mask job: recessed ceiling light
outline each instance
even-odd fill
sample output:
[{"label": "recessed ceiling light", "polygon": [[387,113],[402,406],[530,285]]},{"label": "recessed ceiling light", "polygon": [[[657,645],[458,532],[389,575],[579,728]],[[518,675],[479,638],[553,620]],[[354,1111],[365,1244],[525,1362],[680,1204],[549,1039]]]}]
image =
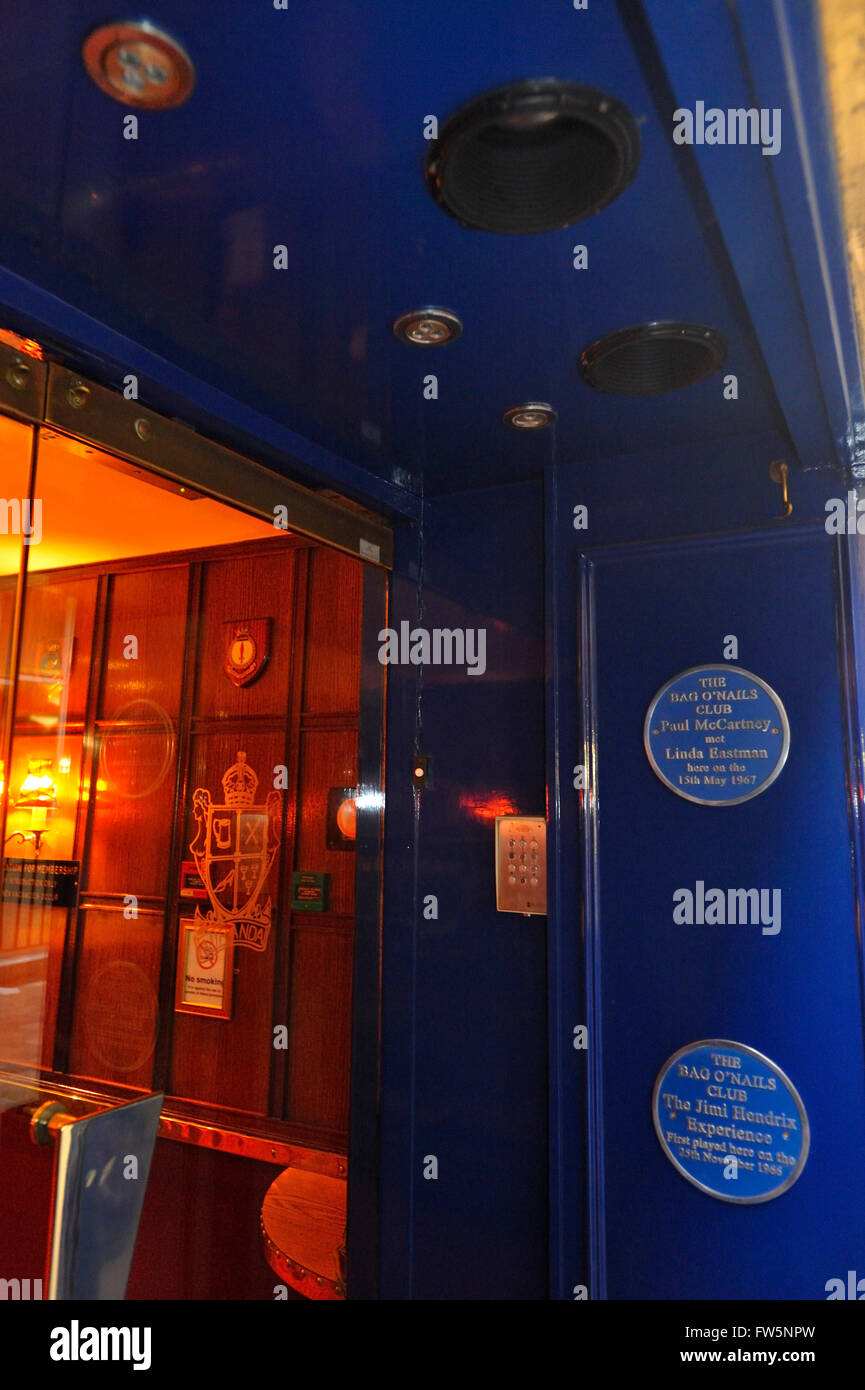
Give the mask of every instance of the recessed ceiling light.
[{"label": "recessed ceiling light", "polygon": [[535,233],[561,228],[596,213],[619,194],[634,178],[640,154],[640,132],[631,114],[618,100],[592,87],[550,78],[517,82],[491,90],[462,107],[443,122],[437,139],[430,145],[426,163],[427,186],[442,207],[465,226],[508,234]]},{"label": "recessed ceiling light", "polygon": [[399,340],[414,346],[439,346],[455,340],[462,334],[462,324],[459,318],[450,311],[442,308],[428,306],[418,310],[404,314],[397,318],[393,325],[393,332]]},{"label": "recessed ceiling light", "polygon": [[695,384],[720,367],[726,357],[727,346],[722,334],[702,324],[679,322],[651,322],[621,330],[596,340],[583,351],[580,358],[580,371],[586,383],[601,392],[639,396],[665,393]]},{"label": "recessed ceiling light", "polygon": [[178,106],[188,98],[195,84],[195,72],[191,61],[180,44],[163,31],[145,21],[129,21],[102,25],[88,35],[82,47],[82,56],[89,75],[102,91],[128,107],[163,109]]},{"label": "recessed ceiling light", "polygon": [[515,429],[524,430],[535,430],[547,427],[557,421],[557,413],[549,404],[537,402],[527,402],[521,405],[513,407],[504,412],[502,418],[504,423]]}]

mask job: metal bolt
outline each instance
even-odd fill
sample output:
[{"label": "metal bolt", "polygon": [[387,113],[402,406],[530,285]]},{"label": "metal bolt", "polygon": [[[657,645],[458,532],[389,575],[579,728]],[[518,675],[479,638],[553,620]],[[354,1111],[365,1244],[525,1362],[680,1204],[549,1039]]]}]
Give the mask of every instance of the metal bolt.
[{"label": "metal bolt", "polygon": [[79,410],[85,408],[90,394],[90,388],[83,382],[77,379],[68,387],[66,395],[68,404],[74,409]]},{"label": "metal bolt", "polygon": [[17,391],[23,391],[29,383],[31,372],[29,364],[16,357],[6,369],[5,378],[10,387]]},{"label": "metal bolt", "polygon": [[141,441],[145,442],[149,441],[152,435],[152,428],[150,423],[145,417],[140,417],[134,421],[134,429],[136,434]]}]

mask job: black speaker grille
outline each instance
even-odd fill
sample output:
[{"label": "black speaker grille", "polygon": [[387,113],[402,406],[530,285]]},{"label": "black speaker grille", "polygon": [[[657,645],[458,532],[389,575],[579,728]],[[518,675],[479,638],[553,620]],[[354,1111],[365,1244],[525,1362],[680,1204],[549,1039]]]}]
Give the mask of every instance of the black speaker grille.
[{"label": "black speaker grille", "polygon": [[427,157],[427,182],[439,205],[466,226],[507,234],[544,232],[569,225],[600,210],[625,188],[636,172],[640,146],[638,128],[624,105],[596,89],[551,79],[516,83],[490,91],[462,108],[445,121]]},{"label": "black speaker grille", "polygon": [[718,332],[702,325],[678,323],[652,323],[625,329],[595,341],[581,353],[580,368],[584,380],[596,390],[625,395],[653,395],[678,390],[697,383],[719,367],[726,357],[726,343]]}]

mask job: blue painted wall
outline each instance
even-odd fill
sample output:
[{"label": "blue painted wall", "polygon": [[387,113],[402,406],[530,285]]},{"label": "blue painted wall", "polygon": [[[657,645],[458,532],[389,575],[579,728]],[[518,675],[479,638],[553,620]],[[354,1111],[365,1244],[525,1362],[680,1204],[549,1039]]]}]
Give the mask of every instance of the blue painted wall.
[{"label": "blue painted wall", "polygon": [[[551,1036],[553,1134],[553,1296],[571,1297],[574,1284],[587,1283],[592,1297],[684,1299],[825,1298],[825,1283],[855,1266],[865,1233],[858,1183],[865,1124],[857,842],[850,829],[857,809],[851,669],[847,661],[846,541],[828,537],[823,523],[826,498],[845,495],[839,474],[796,475],[790,486],[798,508],[791,522],[770,523],[763,482],[773,440],[760,437],[738,452],[701,450],[705,491],[701,507],[692,493],[695,460],[681,453],[668,456],[669,487],[655,502],[642,542],[634,507],[589,509],[589,531],[574,531],[572,505],[585,500],[578,470],[564,467],[548,478],[550,605],[556,612],[556,678],[551,695],[551,785],[557,785],[555,902],[550,919],[553,1005],[559,1032]],[[731,1038],[765,1052],[790,1076],[805,1101],[812,1127],[812,1152],[797,1184],[775,1201],[743,1209],[702,1194],[678,1175],[661,1151],[652,1126],[650,1103],[654,1078],[672,1051],[705,1037]],[[791,752],[781,776],[765,793],[739,807],[705,808],[676,797],[654,776],[642,747],[642,722],[653,694],[677,670],[720,659],[726,634],[739,637],[739,664],[768,680],[786,705],[791,725]],[[780,888],[783,929],[773,938],[750,926],[683,926],[672,923],[673,891],[701,880],[708,886]],[[574,1052],[571,1024],[589,1021],[589,1050]],[[575,792],[569,770],[588,763],[590,791]],[[644,464],[657,477],[661,459],[652,454]]]},{"label": "blue painted wall", "polygon": [[[425,505],[421,546],[413,527],[400,530],[389,623],[487,630],[487,670],[476,677],[450,667],[389,666],[383,986],[382,1121],[382,1297],[426,1299],[534,1299],[547,1297],[547,1208],[545,920],[495,912],[493,816],[497,810],[544,814],[543,503],[540,485],[516,485]],[[433,760],[433,786],[416,792],[408,780],[415,749]],[[438,1179],[424,1179],[424,1157],[438,1158]],[[424,918],[425,896],[438,897],[438,919]]]},{"label": "blue painted wall", "polygon": [[[610,488],[595,494],[577,466],[550,465],[544,492],[530,484],[464,494],[425,505],[421,529],[400,529],[389,623],[487,628],[489,665],[483,678],[440,667],[389,667],[383,1002],[382,1296],[421,1298],[570,1298],[576,1284],[611,1298],[819,1298],[826,1280],[849,1267],[861,1237],[854,1170],[865,1123],[855,886],[850,835],[848,693],[842,670],[840,553],[823,528],[825,500],[844,491],[840,472],[791,473],[794,519],[779,521],[780,493],[767,474],[784,441],[760,434],[737,448],[709,442],[696,454],[657,450],[609,463]],[[706,1036],[726,1036],[764,1051],[792,1076],[812,1116],[813,1149],[801,1181],[777,1202],[740,1210],[691,1189],[661,1154],[650,1120],[651,1087],[659,1067],[675,1048]],[[773,684],[787,706],[793,735],[789,763],[773,789],[739,808],[705,809],[677,799],[656,780],[642,750],[642,720],[652,694],[677,669],[718,659],[727,633],[740,639],[739,662]],[[539,809],[549,798],[552,907],[547,927],[495,913],[490,811]],[[747,929],[673,926],[672,892],[700,878],[710,885],[781,888],[784,924],[777,939]],[[585,803],[572,786],[572,766],[583,761],[591,719],[598,781]],[[416,794],[409,788],[408,761],[416,748],[433,758],[433,787]],[[791,1220],[810,1233],[802,1260],[789,1261],[786,1242]],[[573,1050],[573,1026],[590,1022],[590,1053]],[[708,1229],[727,1254],[706,1262],[702,1234]],[[592,632],[580,624],[580,603],[592,586]],[[576,502],[589,506],[589,532],[573,529]],[[439,919],[424,919],[425,895],[437,895]],[[439,1159],[439,1179],[423,1178],[425,1156]],[[844,1058],[845,1088],[832,1083],[836,1058]]]},{"label": "blue painted wall", "polygon": [[[392,8],[348,1],[296,15],[215,0],[204,27],[195,0],[154,0],[150,12],[194,52],[199,84],[187,107],[145,118],[135,146],[121,139],[123,109],[92,87],[79,62],[80,38],[105,12],[95,0],[65,10],[38,0],[10,22],[0,102],[7,134],[0,190],[0,301],[3,324],[29,333],[110,386],[138,373],[143,400],[311,485],[335,488],[399,519],[389,623],[487,629],[487,672],[389,668],[382,982],[380,1292],[384,1298],[571,1298],[581,1284],[595,1297],[821,1297],[824,1282],[862,1259],[854,1155],[863,1152],[862,1037],[856,928],[863,896],[860,839],[865,701],[854,674],[865,653],[865,588],[857,542],[836,549],[821,529],[825,498],[846,492],[845,466],[861,464],[862,397],[812,0],[699,0],[632,0],[577,11],[560,0],[409,8],[394,26]],[[424,187],[422,122],[506,80],[552,72],[606,89],[628,104],[641,128],[642,162],[632,186],[597,218],[538,238],[472,233],[439,212]],[[775,1203],[740,1211],[695,1192],[667,1164],[650,1126],[653,1075],[676,1046],[721,1031],[768,1052],[798,1084],[813,1119],[813,1151],[799,1184]],[[745,806],[711,811],[679,801],[654,778],[641,748],[642,715],[657,686],[682,667],[719,658],[725,633],[739,636],[741,663],[773,683],[791,713],[790,763],[772,789]],[[632,400],[593,393],[577,376],[578,353],[596,335],[652,318],[705,320],[723,331],[740,394],[726,400],[719,375],[681,393]],[[550,914],[546,924],[495,913],[492,816],[496,810],[543,811],[549,809]],[[747,939],[746,929],[673,928],[672,889],[713,880],[782,888],[785,922],[779,938]],[[704,100],[784,109],[781,153],[672,145],[672,110]],[[429,360],[393,339],[395,314],[435,301],[451,305],[465,321],[462,339],[433,358],[441,392],[432,406],[421,395]],[[501,426],[502,409],[532,397],[553,402],[557,428],[525,438]],[[367,1049],[355,1114],[364,1125],[364,1192],[372,1191],[373,1066]],[[786,523],[768,469],[772,458],[788,460],[794,517]],[[415,750],[433,758],[434,786],[413,793],[408,768]],[[573,789],[573,767],[588,760],[598,773],[588,793]],[[289,246],[291,272],[273,270],[274,244]],[[589,1053],[572,1048],[573,1027],[589,1025]],[[573,269],[574,242],[588,246],[588,272]],[[572,527],[576,504],[589,508],[588,530]],[[438,1158],[438,1179],[423,1178],[425,1155]],[[425,896],[438,897],[438,917],[424,917]]]}]

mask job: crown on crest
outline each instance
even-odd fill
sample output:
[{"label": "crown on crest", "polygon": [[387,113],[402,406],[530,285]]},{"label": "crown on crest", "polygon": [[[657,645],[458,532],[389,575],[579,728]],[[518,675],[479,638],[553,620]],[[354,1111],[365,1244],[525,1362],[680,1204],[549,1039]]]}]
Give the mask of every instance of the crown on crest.
[{"label": "crown on crest", "polygon": [[226,806],[250,806],[254,801],[259,779],[247,763],[247,754],[243,751],[238,751],[237,760],[226,772],[221,779]]}]

